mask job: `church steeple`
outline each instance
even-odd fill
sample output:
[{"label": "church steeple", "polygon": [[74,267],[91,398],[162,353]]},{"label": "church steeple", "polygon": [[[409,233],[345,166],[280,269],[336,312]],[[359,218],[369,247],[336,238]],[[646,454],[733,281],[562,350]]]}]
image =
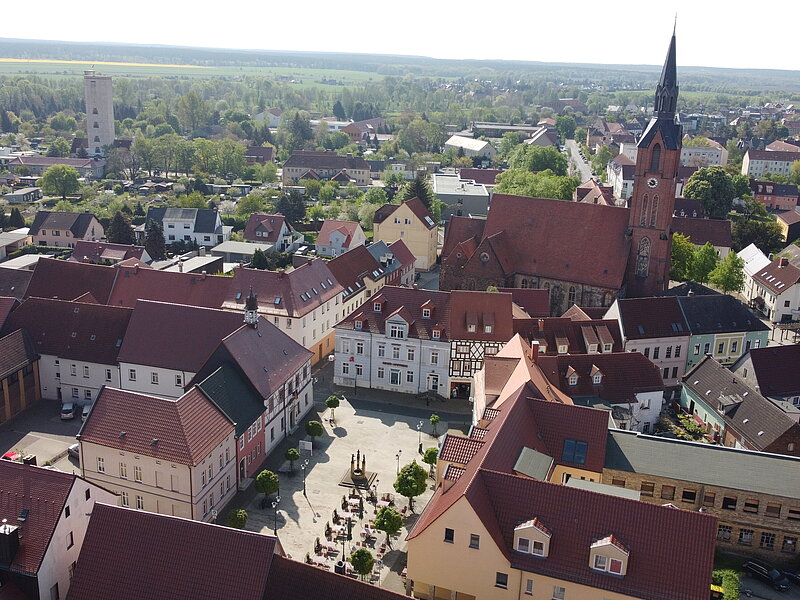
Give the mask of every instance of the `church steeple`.
[{"label": "church steeple", "polygon": [[677,105],[678,91],[676,67],[676,43],[675,30],[673,33],[667,55],[655,93],[654,116],[660,119],[670,119],[674,120]]}]

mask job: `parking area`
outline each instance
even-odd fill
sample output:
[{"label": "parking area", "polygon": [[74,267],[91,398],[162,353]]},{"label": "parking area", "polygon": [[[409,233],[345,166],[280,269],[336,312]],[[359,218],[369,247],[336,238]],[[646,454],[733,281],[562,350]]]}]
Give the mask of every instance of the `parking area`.
[{"label": "parking area", "polygon": [[[789,590],[781,593],[760,580],[748,575],[742,575],[740,582],[740,596],[743,600],[749,598],[755,598],[763,600],[800,600],[800,586],[791,583]],[[748,595],[747,590],[751,593]]]},{"label": "parking area", "polygon": [[0,449],[3,453],[13,450],[25,455],[35,455],[39,466],[49,462],[60,468],[70,471],[77,466],[75,462],[70,462],[66,457],[67,448],[76,442],[75,435],[79,432],[81,424],[80,415],[70,420],[61,420],[60,415],[61,403],[57,401],[42,400],[10,421],[0,425]]}]

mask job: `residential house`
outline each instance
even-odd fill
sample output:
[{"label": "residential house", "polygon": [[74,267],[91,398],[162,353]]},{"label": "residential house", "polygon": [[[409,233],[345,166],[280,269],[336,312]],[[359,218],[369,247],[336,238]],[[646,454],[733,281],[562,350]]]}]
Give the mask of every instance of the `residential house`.
[{"label": "residential house", "polygon": [[32,203],[43,198],[41,188],[37,187],[26,187],[6,193],[2,196],[9,204]]},{"label": "residential house", "polygon": [[290,270],[266,271],[243,268],[236,268],[233,278],[229,278],[229,286],[221,307],[239,314],[244,310],[248,294],[251,289],[258,297],[258,312],[297,342],[314,353],[313,364],[334,350],[334,327],[354,300],[343,296],[344,288],[336,281],[325,260],[317,258],[310,261],[295,269]]},{"label": "residential house", "polygon": [[6,259],[10,254],[19,250],[33,243],[33,238],[29,233],[27,227],[20,230],[4,232],[0,232],[0,260]]},{"label": "residential house", "polygon": [[622,200],[626,199],[630,196],[633,186],[634,176],[635,160],[630,158],[624,154],[620,154],[609,161],[606,168],[607,182],[612,187],[614,196]]},{"label": "residential house", "polygon": [[539,125],[517,124],[498,122],[488,122],[472,121],[470,129],[476,139],[482,136],[497,138],[501,138],[506,133],[515,133],[520,134],[524,137],[529,137],[535,134],[542,128],[548,128]]},{"label": "residential house", "polygon": [[367,249],[378,262],[385,273],[384,280],[384,285],[411,286],[415,278],[415,258],[403,240],[397,240],[387,245],[384,241],[378,241],[369,245]]},{"label": "residential house", "polygon": [[221,258],[223,263],[229,263],[250,264],[256,251],[259,250],[266,254],[273,252],[275,248],[272,244],[267,243],[247,242],[242,242],[233,240],[229,240],[218,245],[211,249],[211,254]]},{"label": "residential house", "polygon": [[107,242],[91,241],[77,241],[69,260],[76,262],[92,263],[97,264],[116,264],[125,260],[134,259],[139,262],[149,264],[152,260],[143,246],[116,244]]},{"label": "residential house", "polygon": [[304,238],[286,220],[285,216],[280,214],[271,214],[253,213],[249,217],[244,230],[244,240],[249,242],[273,244],[276,252],[293,252],[302,245]]},{"label": "residential house", "polygon": [[746,296],[752,305],[774,323],[784,323],[800,320],[800,268],[790,263],[789,258],[784,256],[779,256],[753,274],[752,279],[753,284],[750,290],[751,296]]},{"label": "residential house", "polygon": [[736,254],[744,261],[744,286],[742,292],[745,298],[751,299],[757,297],[758,293],[755,289],[755,283],[752,276],[766,267],[772,262],[755,244],[751,243]]},{"label": "residential house", "polygon": [[116,498],[112,493],[74,474],[5,460],[0,460],[0,547],[0,579],[3,598],[61,598],[68,593],[89,522],[87,515],[91,514],[97,502],[116,504]]},{"label": "residential house", "polygon": [[617,202],[614,196],[614,190],[613,185],[608,186],[599,184],[595,179],[590,179],[577,187],[573,195],[573,201],[595,204],[603,204],[609,206],[616,206]]},{"label": "residential house", "polygon": [[361,188],[370,185],[370,169],[368,164],[363,158],[350,155],[341,156],[333,152],[303,151],[295,151],[284,163],[282,171],[282,186],[297,186],[302,179],[331,180],[340,181],[343,186],[351,181]]},{"label": "residential house", "polygon": [[[798,186],[791,184],[782,184],[751,179],[750,186],[754,199],[762,203],[770,210],[785,211],[794,211],[798,204]],[[797,160],[800,160],[800,154],[797,154]]]},{"label": "residential house", "polygon": [[359,223],[350,221],[330,220],[326,219],[323,223],[315,243],[315,248],[318,256],[335,257],[366,243],[366,237]]},{"label": "residential house", "polygon": [[[517,377],[517,361],[497,355],[486,362],[485,395],[493,397],[513,388],[502,401],[484,410],[466,439],[448,435],[441,447],[436,492],[409,534],[407,572],[416,598],[505,598],[510,594],[544,599],[581,597],[670,599],[677,598],[707,599],[711,576],[716,517],[639,502],[634,494],[601,484],[608,417],[607,412],[545,400],[551,393],[536,364],[528,361]],[[677,581],[671,573],[683,573]],[[508,345],[518,345],[518,337]]]},{"label": "residential house", "polygon": [[50,167],[56,165],[64,165],[72,167],[77,170],[80,177],[99,179],[103,178],[105,167],[105,161],[94,158],[74,158],[52,157],[40,155],[19,155],[10,159],[6,164],[7,168],[12,172],[17,173],[22,167],[26,168],[28,174],[32,176],[40,176]]},{"label": "residential house", "polygon": [[149,395],[175,399],[182,396],[187,385],[203,367],[209,357],[223,340],[242,327],[242,311],[236,312],[146,300],[138,300],[132,312],[128,329],[119,349],[118,360],[121,381],[112,386]]},{"label": "residential house", "polygon": [[483,157],[488,160],[493,159],[497,152],[490,142],[478,139],[465,137],[457,135],[453,135],[445,142],[444,147],[445,151],[452,150],[462,154],[468,157]]},{"label": "residential house", "polygon": [[74,248],[77,241],[84,240],[94,241],[103,238],[105,234],[103,227],[91,213],[81,213],[42,211],[38,211],[30,228],[29,233],[33,238],[35,244],[46,246],[57,246]]},{"label": "residential house", "polygon": [[437,258],[438,226],[431,214],[419,198],[415,197],[399,205],[386,204],[377,210],[374,217],[374,241],[382,241],[389,245],[398,240],[402,240],[415,257],[415,269],[419,271],[429,271],[435,266]]},{"label": "residential house", "polygon": [[334,381],[337,385],[389,390],[414,394],[429,391],[443,395],[449,393],[449,351],[450,347],[448,305],[448,294],[443,292],[386,286],[361,306],[336,324],[336,345]]},{"label": "residential house", "polygon": [[490,199],[490,194],[485,185],[478,183],[473,180],[464,179],[461,175],[449,174],[433,174],[432,179],[432,188],[434,193],[442,203],[441,219],[446,223],[452,215],[465,216],[473,214],[478,215],[487,215]]},{"label": "residential house", "polygon": [[776,221],[781,229],[784,242],[792,242],[800,239],[800,212],[796,209],[776,214]]},{"label": "residential house", "polygon": [[39,356],[30,337],[25,330],[20,329],[3,336],[0,340],[0,382],[2,389],[0,396],[0,424],[7,421],[41,399],[39,376]]},{"label": "residential house", "polygon": [[604,317],[617,320],[623,335],[624,350],[628,352],[638,352],[650,360],[660,371],[665,388],[669,390],[668,395],[679,391],[680,381],[686,370],[686,357],[688,353],[691,333],[689,326],[683,314],[677,297],[668,297],[632,299],[616,299]]},{"label": "residential house", "polygon": [[168,399],[104,386],[77,437],[80,445],[81,475],[89,481],[112,491],[119,496],[121,506],[195,520],[212,521],[236,493],[236,464],[235,427],[225,414],[196,386],[178,398]]},{"label": "residential house", "polygon": [[257,114],[253,118],[254,120],[267,123],[270,128],[277,128],[280,124],[283,111],[277,108],[271,108],[269,109]]},{"label": "residential house", "polygon": [[583,310],[575,306],[561,317],[549,317],[529,318],[519,315],[515,305],[515,312],[513,321],[514,333],[518,333],[529,343],[538,342],[538,355],[590,354],[620,352],[623,348],[619,325],[615,320],[590,318]]},{"label": "residential house", "polygon": [[786,406],[773,402],[754,389],[745,381],[721,365],[710,356],[706,356],[684,376],[680,405],[707,433],[712,440],[726,446],[800,457],[800,428],[796,407],[792,405]]},{"label": "residential house", "polygon": [[558,133],[548,127],[541,127],[524,140],[523,141],[524,144],[544,147],[551,146],[558,146]]},{"label": "residential house", "polygon": [[718,549],[736,554],[755,555],[772,563],[787,563],[796,561],[800,536],[800,495],[797,484],[800,474],[800,459],[792,457],[647,435],[611,429],[607,434],[602,482],[626,491],[639,491],[641,502],[678,507],[677,514],[695,511],[716,517],[716,544]]},{"label": "residential house", "polygon": [[789,176],[791,164],[798,159],[798,153],[795,151],[773,151],[748,149],[745,153],[742,164],[741,173],[755,179],[760,179],[767,173],[785,176]]},{"label": "residential house", "polygon": [[78,404],[91,404],[105,385],[120,386],[118,355],[131,318],[131,309],[82,302],[40,298],[28,298],[9,316],[3,329],[4,336],[22,329],[30,337],[34,351],[39,355],[38,380],[42,398]]},{"label": "residential house", "polygon": [[784,140],[776,140],[765,146],[765,150],[770,151],[786,151],[800,153],[800,143],[796,140],[790,139]]},{"label": "residential house", "polygon": [[275,148],[272,146],[248,146],[248,147],[245,153],[245,158],[246,164],[251,165],[257,164],[264,165],[269,162],[274,162],[274,154]]},{"label": "residential house", "polygon": [[710,242],[720,258],[724,258],[730,253],[732,245],[732,233],[731,222],[726,219],[716,219],[681,217],[673,216],[673,232],[689,237],[693,245],[699,248]]},{"label": "residential house", "polygon": [[240,600],[262,600],[266,598],[290,598],[298,600],[401,600],[407,596],[286,557],[278,537],[172,517],[99,504],[95,507],[67,600],[103,600],[111,596],[118,600],[160,599],[175,597],[175,590],[189,591],[196,600],[210,600],[232,596]]},{"label": "residential house", "polygon": [[54,298],[64,300],[74,300],[80,297],[102,304],[108,304],[117,273],[116,268],[79,262],[64,261],[46,257],[38,261],[29,282],[24,297]]},{"label": "residential house", "polygon": [[251,293],[248,298],[244,324],[222,340],[195,377],[194,382],[236,425],[236,447],[237,477],[239,484],[255,476],[265,456],[269,453],[293,432],[313,406],[313,387],[311,373],[311,352],[257,314],[258,304],[255,295]]},{"label": "residential house", "polygon": [[728,162],[728,152],[725,146],[713,139],[704,137],[702,145],[683,145],[680,158],[682,166],[687,166],[699,168],[715,165],[726,166]]},{"label": "residential house", "polygon": [[[774,346],[767,348],[752,349],[731,367],[732,371],[747,382],[753,388],[772,401],[780,406],[788,409],[787,403],[800,408],[800,371],[796,368],[800,361],[800,344],[785,346]],[[789,413],[790,408],[787,412],[796,420],[800,420],[800,409],[796,412]]]},{"label": "residential house", "polygon": [[223,226],[217,209],[150,207],[147,214],[147,221],[154,220],[162,226],[165,240],[168,245],[178,241],[197,244],[198,246],[213,247],[229,239],[232,228],[228,226]]},{"label": "residential house", "polygon": [[375,139],[378,134],[383,132],[387,126],[386,121],[380,117],[351,122],[340,130],[349,136],[352,143],[361,144],[367,143]]}]

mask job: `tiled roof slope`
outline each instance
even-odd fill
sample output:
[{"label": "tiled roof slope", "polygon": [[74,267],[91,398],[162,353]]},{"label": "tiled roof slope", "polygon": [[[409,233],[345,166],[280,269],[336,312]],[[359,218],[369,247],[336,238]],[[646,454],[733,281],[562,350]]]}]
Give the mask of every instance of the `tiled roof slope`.
[{"label": "tiled roof slope", "polygon": [[114,267],[65,261],[48,258],[42,258],[37,263],[26,292],[26,297],[57,298],[63,300],[72,300],[88,292],[102,304],[108,303],[117,273]]},{"label": "tiled roof slope", "polygon": [[779,295],[789,290],[790,287],[800,282],[800,269],[788,262],[788,258],[779,258],[774,260],[768,265],[760,269],[756,272],[752,276],[755,281],[769,290],[775,295]]},{"label": "tiled roof slope", "polygon": [[265,409],[263,400],[231,364],[223,364],[197,384],[207,397],[211,399],[230,420],[236,424],[236,436],[242,436],[254,422],[264,413]]},{"label": "tiled roof slope", "polygon": [[131,318],[131,310],[126,308],[39,298],[27,298],[10,316],[2,332],[9,333],[22,328],[29,334],[37,353],[52,355],[70,359],[103,364],[115,364]]},{"label": "tiled roof slope", "polygon": [[345,221],[327,219],[323,222],[316,241],[316,245],[330,245],[330,235],[335,231],[339,231],[345,236],[344,247],[348,247],[351,241],[353,236],[359,228],[359,223],[350,221]]},{"label": "tiled roof slope", "polygon": [[66,600],[104,600],[111,598],[118,600],[173,600],[177,598],[192,598],[198,600],[216,600],[222,598],[236,598],[240,600],[260,600],[273,597],[268,591],[268,577],[278,544],[274,537],[178,518],[111,506],[98,503],[94,507],[76,570]]},{"label": "tiled roof slope", "polygon": [[195,373],[202,367],[210,355],[225,338],[242,326],[243,316],[235,312],[144,300],[140,300],[133,309],[129,330],[119,352],[118,362],[147,365]]},{"label": "tiled roof slope", "polygon": [[693,244],[701,246],[708,242],[713,246],[730,248],[732,245],[732,237],[731,222],[726,219],[709,219],[674,216],[672,220],[672,228],[673,232],[689,237]]},{"label": "tiled roof slope", "polygon": [[12,297],[21,301],[26,297],[28,285],[33,276],[33,272],[25,269],[20,269],[0,268],[0,296],[7,297]]},{"label": "tiled roof slope", "polygon": [[[22,525],[19,549],[9,567],[13,570],[29,574],[37,573],[76,477],[72,474],[0,459],[0,519],[7,519],[10,525]],[[28,509],[29,513],[24,523],[18,523],[17,518],[23,509]]]},{"label": "tiled roof slope", "polygon": [[104,386],[78,436],[79,440],[180,464],[193,466],[198,464],[234,430],[233,423],[196,386],[177,399],[165,399]]},{"label": "tiled roof slope", "polygon": [[30,337],[25,330],[20,329],[0,338],[0,379],[3,379],[39,358],[38,354]]},{"label": "tiled roof slope", "polygon": [[774,346],[766,348],[751,349],[749,353],[754,374],[758,383],[760,391],[767,396],[774,395],[787,395],[800,392],[800,344],[785,346]]},{"label": "tiled roof slope", "polygon": [[[273,214],[253,213],[249,217],[245,227],[243,236],[245,240],[252,241],[272,243],[277,243],[284,223],[286,223],[285,216],[280,214]],[[261,236],[256,235],[257,230],[263,231]],[[287,226],[291,232],[292,227],[287,223]]]},{"label": "tiled roof slope", "polygon": [[344,156],[338,155],[334,152],[308,151],[296,151],[284,162],[284,167],[303,167],[311,169],[353,169],[369,171],[369,164],[361,157]]},{"label": "tiled roof slope", "polygon": [[109,305],[134,307],[138,300],[148,300],[212,308],[221,307],[231,282],[229,277],[199,274],[162,271],[131,266],[117,266],[118,275],[108,301]]},{"label": "tiled roof slope", "polygon": [[382,266],[365,245],[361,245],[331,259],[327,265],[337,281],[345,290],[344,296],[348,296],[364,287],[364,278],[368,277],[373,280],[378,279],[371,274]]},{"label": "tiled roof slope", "polygon": [[[414,197],[404,202],[404,203],[426,228],[430,230],[436,227],[436,223],[431,214],[422,201],[418,197]],[[386,204],[376,210],[374,222],[380,223],[384,221],[396,211],[402,205]]]},{"label": "tiled roof slope", "polygon": [[[481,341],[497,341],[506,342],[513,336],[512,315],[512,294],[500,292],[470,291],[453,290],[449,294],[449,312],[448,333],[450,339],[465,339]],[[470,324],[475,324],[475,331],[471,332],[467,329]],[[490,333],[485,332],[486,325],[492,329]]]},{"label": "tiled roof slope", "polygon": [[443,245],[441,255],[444,258],[449,256],[459,244],[466,240],[474,238],[478,241],[483,238],[483,232],[486,221],[486,217],[479,217],[473,218],[461,216],[452,216],[446,226]]},{"label": "tiled roof slope", "polygon": [[[38,235],[41,229],[69,230],[75,238],[81,238],[85,235],[90,224],[94,216],[92,213],[80,213],[52,211],[38,211],[30,228],[29,234],[34,236]],[[97,233],[99,238],[103,230]]]},{"label": "tiled roof slope", "polygon": [[143,246],[139,246],[104,242],[79,240],[75,244],[72,254],[69,260],[75,262],[82,262],[86,261],[95,262],[106,259],[121,260],[132,258],[141,260],[145,249]]},{"label": "tiled roof slope", "polygon": [[538,319],[514,319],[514,332],[522,335],[531,343],[534,339],[540,343],[540,353],[555,354],[559,353],[559,345],[566,343],[568,354],[581,354],[590,352],[589,344],[597,344],[597,352],[604,352],[604,345],[611,344],[611,352],[621,352],[623,348],[618,322],[614,320],[602,319],[573,320],[565,317],[547,317]]},{"label": "tiled roof slope", "polygon": [[689,328],[694,335],[702,334],[747,331],[768,331],[769,327],[765,324],[751,311],[734,297],[720,294],[718,295],[677,297]]},{"label": "tiled roof slope", "polygon": [[677,298],[673,296],[657,297],[626,299],[621,299],[617,301],[623,329],[626,339],[644,339],[664,337],[689,336],[690,330],[682,312]]},{"label": "tiled roof slope", "polygon": [[9,316],[14,309],[20,305],[20,301],[15,298],[11,297],[4,296],[0,296],[0,328],[1,330]]}]

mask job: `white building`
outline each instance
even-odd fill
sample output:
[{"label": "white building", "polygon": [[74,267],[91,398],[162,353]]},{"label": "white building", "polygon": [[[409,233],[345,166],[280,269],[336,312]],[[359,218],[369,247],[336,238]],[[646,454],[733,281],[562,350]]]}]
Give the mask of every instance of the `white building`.
[{"label": "white building", "polygon": [[494,147],[487,141],[455,135],[453,135],[446,141],[444,146],[446,150],[452,149],[458,151],[463,150],[464,156],[471,157],[483,156],[491,160],[497,153]]},{"label": "white building", "polygon": [[[223,225],[217,209],[151,207],[148,211],[147,220],[154,220],[161,224],[166,244],[169,245],[175,242],[195,243],[199,246],[214,247],[230,239],[232,227]],[[145,227],[141,227],[142,234]]]},{"label": "white building", "polygon": [[85,104],[87,119],[88,153],[92,156],[105,155],[104,147],[113,145],[115,138],[112,77],[100,75],[93,70],[84,71]]},{"label": "white building", "polygon": [[786,176],[789,176],[792,163],[798,160],[798,152],[755,150],[749,149],[745,154],[743,158],[741,173],[756,179],[763,179],[764,173],[768,173]]},{"label": "white building", "polygon": [[748,300],[756,297],[759,294],[755,290],[755,283],[752,276],[770,264],[770,260],[756,245],[751,243],[736,254],[744,261],[744,285],[742,293]]},{"label": "white building", "polygon": [[432,175],[432,188],[434,193],[443,204],[441,215],[442,221],[449,221],[450,216],[487,215],[490,201],[490,194],[485,185],[477,183],[473,180],[460,178],[457,174],[437,174]]},{"label": "white building", "polygon": [[752,275],[753,286],[748,290],[751,296],[747,297],[748,301],[774,323],[781,323],[800,320],[800,268],[792,265],[787,257],[778,257],[768,265],[761,268]]}]

